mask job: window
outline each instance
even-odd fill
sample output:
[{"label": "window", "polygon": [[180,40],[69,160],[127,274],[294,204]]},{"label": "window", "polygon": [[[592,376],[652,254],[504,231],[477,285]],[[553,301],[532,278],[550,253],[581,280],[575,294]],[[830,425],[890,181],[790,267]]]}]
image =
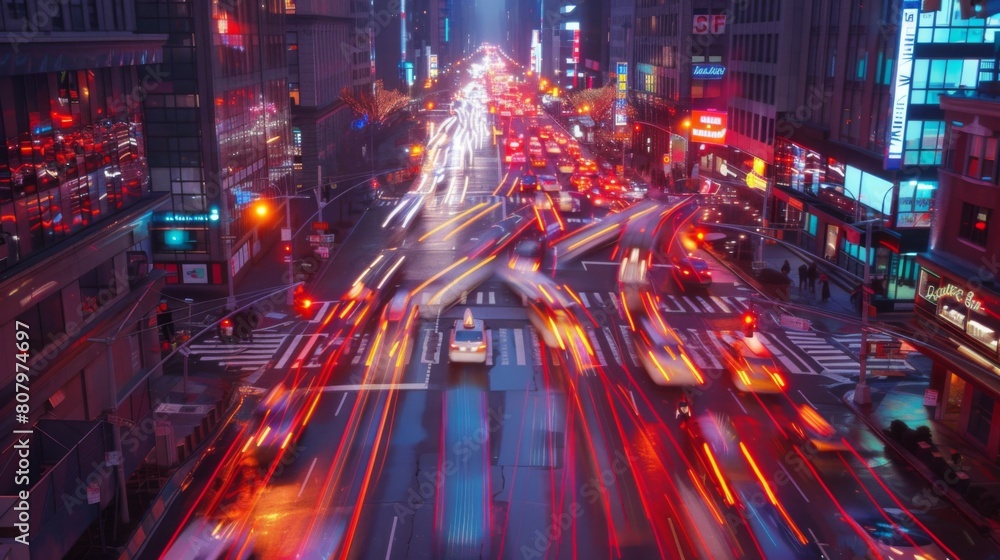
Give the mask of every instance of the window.
[{"label": "window", "polygon": [[959,228],[959,238],[984,248],[989,237],[988,232],[992,210],[987,208],[967,203],[963,203],[961,221]]},{"label": "window", "polygon": [[[965,139],[966,157],[964,175],[973,178],[993,182],[995,177],[998,142],[997,138],[959,133],[959,146]],[[955,162],[958,166],[962,162]]]},{"label": "window", "polygon": [[975,389],[972,396],[972,406],[970,412],[967,432],[985,445],[988,441],[994,405],[994,400],[979,390]]}]

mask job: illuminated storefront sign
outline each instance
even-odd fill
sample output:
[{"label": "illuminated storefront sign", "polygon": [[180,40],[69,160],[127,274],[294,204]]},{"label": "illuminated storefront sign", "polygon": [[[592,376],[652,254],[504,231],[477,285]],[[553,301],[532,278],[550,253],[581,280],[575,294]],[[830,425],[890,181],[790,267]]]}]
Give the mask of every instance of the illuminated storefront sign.
[{"label": "illuminated storefront sign", "polygon": [[726,71],[726,66],[719,64],[692,64],[692,74],[693,78],[698,79],[721,80],[724,76]]},{"label": "illuminated storefront sign", "polygon": [[580,32],[578,29],[573,31],[572,58],[574,64],[579,63],[580,57]]},{"label": "illuminated storefront sign", "polygon": [[219,214],[217,208],[211,208],[209,213],[184,214],[180,214],[172,212],[155,212],[152,216],[152,221],[159,223],[197,222],[214,222],[219,220]]},{"label": "illuminated storefront sign", "polygon": [[627,126],[626,100],[627,98],[627,80],[628,64],[625,62],[618,62],[616,66],[617,82],[616,97],[614,109],[614,122],[616,127],[623,127]]},{"label": "illuminated storefront sign", "polygon": [[902,15],[899,31],[899,42],[897,52],[896,74],[894,82],[890,120],[885,159],[885,169],[900,169],[904,150],[904,139],[907,117],[913,69],[914,50],[916,39],[918,18],[920,6],[919,0],[903,0]]},{"label": "illuminated storefront sign", "polygon": [[925,289],[924,298],[933,303],[937,303],[941,297],[949,297],[962,303],[967,309],[978,313],[982,307],[981,301],[977,300],[973,291],[966,291],[959,287],[953,284],[948,284],[942,287],[936,287],[928,285]]},{"label": "illuminated storefront sign", "polygon": [[694,15],[693,20],[693,28],[692,33],[696,35],[720,35],[725,33],[726,29],[726,14],[716,14],[714,15],[706,14]]},{"label": "illuminated storefront sign", "polygon": [[722,113],[699,111],[692,111],[692,121],[690,131],[692,141],[711,144],[724,144],[727,124],[727,115]]}]

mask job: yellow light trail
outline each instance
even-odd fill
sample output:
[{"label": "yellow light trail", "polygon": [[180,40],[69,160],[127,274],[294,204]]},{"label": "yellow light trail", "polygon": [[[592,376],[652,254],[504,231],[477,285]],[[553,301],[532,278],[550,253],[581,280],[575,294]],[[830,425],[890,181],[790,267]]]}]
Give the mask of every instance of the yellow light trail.
[{"label": "yellow light trail", "polygon": [[443,239],[448,240],[456,234],[473,224],[475,221],[499,207],[499,203],[493,203],[445,235]]},{"label": "yellow light trail", "polygon": [[613,224],[588,236],[581,240],[576,243],[572,244],[569,248],[570,251],[574,250],[582,246],[603,234],[610,232],[616,228],[620,228],[620,224]]},{"label": "yellow light trail", "polygon": [[413,294],[419,293],[442,276],[446,274],[464,262],[468,261],[468,257],[463,257],[440,272],[436,274],[419,286],[413,290]]},{"label": "yellow light trail", "polygon": [[428,232],[418,239],[419,243],[425,241],[428,237],[453,224],[457,221],[464,219],[468,215],[486,205],[486,202],[482,202],[455,216]]}]

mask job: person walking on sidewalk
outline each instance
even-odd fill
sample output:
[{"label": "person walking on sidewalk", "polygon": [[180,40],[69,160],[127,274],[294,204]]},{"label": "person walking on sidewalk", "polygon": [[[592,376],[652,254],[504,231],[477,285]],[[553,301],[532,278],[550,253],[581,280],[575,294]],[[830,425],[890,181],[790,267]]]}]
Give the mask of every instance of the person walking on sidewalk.
[{"label": "person walking on sidewalk", "polygon": [[788,260],[786,259],[783,264],[780,270],[786,276],[790,274],[791,270],[791,266]]},{"label": "person walking on sidewalk", "polygon": [[803,262],[798,269],[799,289],[801,291],[805,289],[807,284],[808,275],[808,271],[807,267]]},{"label": "person walking on sidewalk", "polygon": [[808,267],[807,272],[810,291],[815,294],[816,282],[818,275],[818,271],[815,262],[811,262]]},{"label": "person walking on sidewalk", "polygon": [[164,340],[169,344],[173,344],[175,333],[175,326],[173,322],[172,313],[169,309],[167,301],[162,298],[157,309],[157,323],[160,329],[160,332]]},{"label": "person walking on sidewalk", "polygon": [[819,279],[822,285],[821,296],[822,301],[826,302],[831,296],[829,285],[829,278],[824,272]]}]

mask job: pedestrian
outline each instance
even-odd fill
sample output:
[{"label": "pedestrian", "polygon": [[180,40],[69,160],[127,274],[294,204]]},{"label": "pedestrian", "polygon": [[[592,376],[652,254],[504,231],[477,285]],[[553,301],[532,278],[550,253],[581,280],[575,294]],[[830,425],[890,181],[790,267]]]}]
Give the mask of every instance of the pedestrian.
[{"label": "pedestrian", "polygon": [[169,310],[167,301],[162,298],[157,309],[157,323],[160,329],[161,336],[169,344],[173,343],[175,332],[175,326],[172,317],[172,312]]},{"label": "pedestrian", "polygon": [[829,278],[825,273],[820,276],[819,280],[822,285],[821,299],[824,303],[831,297],[829,285]]},{"label": "pedestrian", "polygon": [[808,271],[807,267],[803,262],[798,269],[799,287],[800,291],[804,290],[807,284],[808,275]]},{"label": "pedestrian", "polygon": [[812,293],[815,293],[816,281],[818,276],[818,272],[815,261],[809,264],[807,271],[809,286]]},{"label": "pedestrian", "polygon": [[791,266],[788,260],[786,259],[780,269],[782,273],[786,276],[790,274],[791,270]]}]

